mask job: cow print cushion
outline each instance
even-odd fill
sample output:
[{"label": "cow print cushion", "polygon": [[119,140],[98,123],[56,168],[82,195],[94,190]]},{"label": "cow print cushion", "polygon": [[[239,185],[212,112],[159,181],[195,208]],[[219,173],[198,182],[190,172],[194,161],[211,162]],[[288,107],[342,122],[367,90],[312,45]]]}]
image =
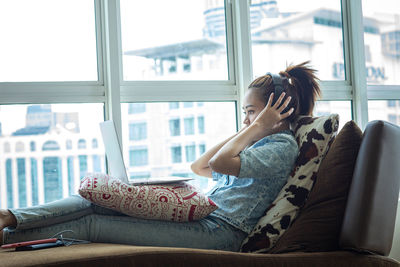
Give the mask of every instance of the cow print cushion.
[{"label": "cow print cushion", "polygon": [[86,175],[81,182],[79,190],[79,194],[86,199],[100,206],[120,212],[133,217],[148,219],[182,222],[198,220],[205,217],[218,208],[216,204],[193,186],[185,182],[169,184],[145,185],[130,185],[103,173],[92,173]]},{"label": "cow print cushion", "polygon": [[297,119],[293,126],[296,140],[299,146],[299,154],[293,170],[290,175],[286,184],[282,189],[274,201],[259,220],[250,234],[243,242],[241,246],[241,252],[248,252],[265,253],[275,244],[280,237],[289,227],[295,218],[299,210],[304,204],[309,192],[313,186],[319,166],[334,139],[338,129],[339,116],[336,113],[329,116],[317,117],[302,116]]}]

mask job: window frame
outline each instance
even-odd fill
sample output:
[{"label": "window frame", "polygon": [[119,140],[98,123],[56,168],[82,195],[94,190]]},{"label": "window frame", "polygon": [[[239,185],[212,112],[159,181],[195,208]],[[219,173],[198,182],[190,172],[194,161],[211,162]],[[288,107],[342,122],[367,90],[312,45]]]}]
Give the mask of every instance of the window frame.
[{"label": "window frame", "polygon": [[[122,53],[120,23],[119,1],[94,0],[98,67],[98,81],[64,82],[0,82],[0,104],[6,104],[71,103],[105,103],[105,119],[113,119],[116,125],[118,136],[121,137],[121,102],[198,101],[235,101],[238,110],[236,114],[239,128],[241,120],[240,104],[244,94],[246,86],[252,80],[252,72],[251,65],[251,47],[249,13],[249,1],[225,0],[226,18],[228,73],[228,81],[124,81],[122,75]],[[400,99],[399,85],[367,85],[365,77],[365,49],[364,44],[361,0],[341,0],[342,8],[344,55],[345,55],[346,77],[344,81],[320,81],[324,100],[331,101],[343,100],[352,101],[353,105],[352,110],[354,120],[364,129],[368,120],[368,111],[367,100],[390,99]]]},{"label": "window frame", "polygon": [[[124,81],[122,70],[122,57],[120,11],[119,1],[94,0],[98,81],[58,82],[0,82],[0,104],[46,104],[69,103],[104,103],[104,118],[113,120],[116,127],[120,143],[122,144],[122,132],[121,103],[132,102],[231,101],[235,102],[236,108],[237,128],[240,128],[242,120],[241,103],[246,89],[252,78],[250,18],[249,10],[250,1],[234,0],[225,0],[228,80],[176,81]],[[366,127],[368,120],[368,100],[400,100],[400,85],[367,85],[365,66],[365,54],[362,7],[362,0],[341,0],[342,12],[343,45],[345,70],[345,81],[320,81],[324,101],[352,101],[352,117],[362,130]],[[0,194],[5,197],[7,188],[1,185]],[[1,203],[7,202],[2,199]]]}]

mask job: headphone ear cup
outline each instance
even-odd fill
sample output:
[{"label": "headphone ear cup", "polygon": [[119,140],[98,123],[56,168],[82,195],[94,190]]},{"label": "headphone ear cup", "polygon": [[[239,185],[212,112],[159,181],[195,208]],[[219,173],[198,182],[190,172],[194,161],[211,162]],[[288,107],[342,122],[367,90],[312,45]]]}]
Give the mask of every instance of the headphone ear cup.
[{"label": "headphone ear cup", "polygon": [[274,95],[273,100],[271,106],[275,105],[275,103],[276,103],[280,96],[279,91],[278,93],[275,89],[274,91]]},{"label": "headphone ear cup", "polygon": [[[286,90],[283,88],[288,88],[288,84],[289,82],[287,78],[285,77],[283,78],[279,75],[268,72],[269,73],[265,73],[271,77],[272,81],[272,85],[274,89],[274,96],[272,104],[272,106],[274,105],[281,95]],[[290,102],[289,105],[281,112],[283,113],[288,112],[291,107]],[[287,98],[287,94],[283,99],[281,103],[282,105]]]}]

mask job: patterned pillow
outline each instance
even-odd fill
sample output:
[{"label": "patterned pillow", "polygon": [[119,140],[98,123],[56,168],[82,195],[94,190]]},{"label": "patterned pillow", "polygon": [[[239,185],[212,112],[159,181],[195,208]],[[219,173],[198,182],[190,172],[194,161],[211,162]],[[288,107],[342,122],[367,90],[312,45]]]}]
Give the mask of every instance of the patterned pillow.
[{"label": "patterned pillow", "polygon": [[326,154],[330,145],[333,141],[338,129],[338,123],[339,117],[336,113],[329,116],[315,117],[301,116],[295,123],[294,127],[295,137],[299,146],[299,154],[292,172],[289,177],[287,182],[274,201],[259,220],[250,234],[243,242],[241,248],[241,252],[250,252],[263,253],[268,251],[288,228],[296,216],[299,210],[304,204],[309,192],[312,187],[320,164],[323,158]]},{"label": "patterned pillow", "polygon": [[79,194],[86,199],[100,206],[118,211],[127,215],[140,218],[171,221],[181,222],[197,220],[203,218],[218,208],[214,202],[189,184],[184,182],[180,183],[157,185],[129,185],[106,174],[100,173],[93,173],[84,177],[80,185]]}]

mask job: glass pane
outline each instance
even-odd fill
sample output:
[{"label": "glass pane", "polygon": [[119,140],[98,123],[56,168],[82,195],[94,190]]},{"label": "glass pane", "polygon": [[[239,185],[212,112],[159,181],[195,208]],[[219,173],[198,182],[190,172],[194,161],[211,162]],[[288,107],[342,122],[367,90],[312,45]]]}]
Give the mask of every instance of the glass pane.
[{"label": "glass pane", "polygon": [[71,81],[78,81],[97,80],[97,64],[94,0],[1,0],[0,5],[0,34],[1,38],[0,47],[0,82]]},{"label": "glass pane", "polygon": [[[164,102],[160,103],[144,103],[146,112],[142,114],[129,113],[130,102],[121,104],[122,112],[122,130],[124,147],[123,152],[130,179],[145,177],[170,176],[182,176],[196,178],[191,183],[205,191],[209,190],[214,183],[212,179],[198,176],[193,173],[190,168],[191,163],[208,149],[236,132],[236,111],[234,102],[204,102],[200,105],[193,105],[188,109],[184,103],[175,102],[171,110],[171,102]],[[147,123],[147,134],[145,138],[139,140],[129,132],[129,126],[136,123]],[[133,135],[140,135],[139,131]]]},{"label": "glass pane", "polygon": [[400,126],[400,100],[379,100],[375,101],[370,100],[372,101],[368,101],[368,115],[369,121],[376,120],[384,120]]},{"label": "glass pane", "polygon": [[351,107],[351,102],[349,101],[317,101],[316,104],[314,111],[314,116],[323,116],[333,114],[339,114],[339,130],[343,127],[345,123],[351,120],[352,120]]},{"label": "glass pane", "polygon": [[0,185],[0,207],[5,208],[13,208],[30,206],[52,201],[77,193],[81,178],[88,172],[105,172],[105,165],[104,148],[99,129],[99,123],[104,120],[103,104],[48,104],[44,105],[0,105]]},{"label": "glass pane", "polygon": [[400,71],[400,8],[399,1],[395,0],[363,0],[362,4],[364,27],[364,32],[365,52],[367,79],[368,84],[400,85],[400,78],[398,74]]},{"label": "glass pane", "polygon": [[318,70],[318,77],[323,80],[344,80],[344,63],[342,30],[341,7],[341,0],[323,0],[289,1],[284,0],[274,1],[252,0],[250,9],[253,73],[255,77],[263,75],[267,72],[278,72],[285,69],[288,64],[296,64],[310,60],[312,66]]},{"label": "glass pane", "polygon": [[212,1],[186,0],[164,0],[142,1],[120,0],[123,61],[123,80],[228,80],[225,23],[225,9],[223,0]]}]

